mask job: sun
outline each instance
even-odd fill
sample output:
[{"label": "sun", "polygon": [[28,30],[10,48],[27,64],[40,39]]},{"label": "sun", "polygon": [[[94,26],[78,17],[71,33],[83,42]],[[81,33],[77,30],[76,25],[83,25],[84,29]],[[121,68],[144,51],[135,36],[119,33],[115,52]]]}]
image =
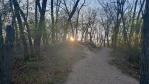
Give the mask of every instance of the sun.
[{"label": "sun", "polygon": [[70,40],[72,42],[76,41],[75,40],[71,35]]}]

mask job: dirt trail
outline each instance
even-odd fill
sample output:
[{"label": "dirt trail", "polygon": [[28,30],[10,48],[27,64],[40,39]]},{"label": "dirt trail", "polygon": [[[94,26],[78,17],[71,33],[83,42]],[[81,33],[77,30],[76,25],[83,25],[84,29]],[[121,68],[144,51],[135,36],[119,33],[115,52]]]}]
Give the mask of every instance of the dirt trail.
[{"label": "dirt trail", "polygon": [[86,54],[87,52],[87,57],[84,59],[80,61],[73,66],[72,73],[71,72],[65,84],[140,84],[136,80],[122,73],[121,72],[121,71],[117,69],[117,68],[113,66],[108,63],[110,59],[109,55],[110,53],[110,49],[106,48],[101,49],[98,53],[95,53],[87,49],[85,49]]}]

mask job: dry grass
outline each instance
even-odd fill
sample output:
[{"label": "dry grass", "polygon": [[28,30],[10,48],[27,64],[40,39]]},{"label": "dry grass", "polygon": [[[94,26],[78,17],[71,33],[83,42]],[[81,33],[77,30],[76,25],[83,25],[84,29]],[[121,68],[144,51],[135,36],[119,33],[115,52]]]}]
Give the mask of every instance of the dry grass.
[{"label": "dry grass", "polygon": [[24,62],[20,60],[16,61],[13,71],[13,83],[16,84],[63,84],[65,81],[69,72],[71,72],[71,68],[72,64],[73,64],[77,61],[84,58],[85,54],[83,51],[83,49],[79,44],[75,43],[74,44],[70,43],[61,43],[63,44],[58,44],[54,46],[51,46],[46,49],[43,49],[42,51],[42,55],[41,60],[35,61],[35,60]]},{"label": "dry grass", "polygon": [[[113,59],[110,61],[110,64],[117,66],[117,68],[118,68],[124,73],[138,80],[139,78],[139,66],[137,53],[139,53],[135,51],[134,53],[132,50],[126,49],[128,50],[124,49],[118,49],[116,50],[111,52],[112,56]],[[131,51],[131,55],[130,53]]]}]

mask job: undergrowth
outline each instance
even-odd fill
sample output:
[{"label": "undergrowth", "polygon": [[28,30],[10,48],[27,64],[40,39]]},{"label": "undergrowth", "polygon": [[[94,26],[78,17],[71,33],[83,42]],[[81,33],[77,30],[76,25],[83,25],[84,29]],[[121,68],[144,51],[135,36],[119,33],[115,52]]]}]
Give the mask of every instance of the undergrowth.
[{"label": "undergrowth", "polygon": [[13,84],[63,84],[67,78],[68,75],[71,71],[71,66],[77,61],[84,58],[85,54],[82,50],[83,49],[80,45],[76,43],[77,44],[67,43],[61,43],[53,46],[49,46],[45,49],[44,47],[42,50],[42,55],[41,55],[39,60],[36,59],[36,55],[33,59],[32,57],[32,60],[24,61],[22,59],[18,59],[16,58],[13,68],[13,76],[12,74],[13,81],[12,79]]},{"label": "undergrowth", "polygon": [[139,64],[140,50],[141,52],[140,48],[135,47],[133,48],[117,48],[117,49],[112,51],[111,53],[113,58],[112,61],[109,62],[114,65],[115,65],[124,73],[131,76],[136,79],[138,80],[139,78]]}]

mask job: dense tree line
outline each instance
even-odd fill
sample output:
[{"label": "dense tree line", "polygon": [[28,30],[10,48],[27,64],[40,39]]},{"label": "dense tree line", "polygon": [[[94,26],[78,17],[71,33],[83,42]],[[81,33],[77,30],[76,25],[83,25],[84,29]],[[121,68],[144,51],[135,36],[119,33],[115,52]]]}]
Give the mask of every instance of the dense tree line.
[{"label": "dense tree line", "polygon": [[[104,0],[106,1],[96,0],[99,4],[99,8],[93,8],[87,6],[86,0],[32,0],[21,1],[19,0],[11,0],[5,1],[0,1],[1,6],[0,9],[0,67],[0,73],[3,73],[2,69],[4,56],[4,47],[7,43],[7,36],[5,31],[6,27],[5,23],[12,26],[15,31],[15,36],[13,44],[15,48],[20,47],[23,51],[23,60],[27,60],[33,57],[37,57],[41,55],[41,48],[49,45],[53,45],[59,42],[64,42],[71,37],[75,38],[76,41],[85,42],[99,46],[110,47],[115,49],[119,47],[128,48],[136,48],[140,49],[141,47],[142,37],[143,39],[143,54],[142,58],[144,66],[142,64],[142,68],[148,67],[148,56],[147,58],[148,52],[148,20],[148,11],[149,9],[148,4],[148,0]],[[148,80],[149,77],[143,74],[142,72],[141,76],[143,76]],[[144,78],[141,79],[141,84],[148,84],[148,82],[142,82]],[[140,69],[146,73],[144,74],[148,74],[148,71],[148,70]],[[0,75],[0,79],[3,77]],[[143,25],[143,30],[142,28]],[[143,37],[142,35],[143,32]]]}]

